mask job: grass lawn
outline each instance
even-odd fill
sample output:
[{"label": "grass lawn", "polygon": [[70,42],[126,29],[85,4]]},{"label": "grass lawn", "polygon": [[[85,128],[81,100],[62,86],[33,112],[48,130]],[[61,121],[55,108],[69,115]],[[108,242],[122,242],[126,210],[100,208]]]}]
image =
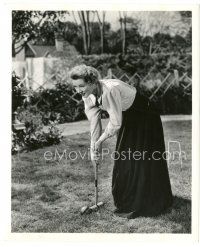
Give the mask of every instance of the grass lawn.
[{"label": "grass lawn", "polygon": [[[174,141],[179,141],[181,144],[182,151],[186,152],[187,159],[183,161],[182,169],[177,159],[169,163],[169,169],[171,182],[174,198],[173,206],[160,216],[154,217],[141,217],[129,220],[113,215],[114,206],[111,191],[111,183],[113,162],[109,156],[104,160],[99,169],[99,198],[105,202],[105,206],[98,211],[87,215],[80,215],[80,208],[88,204],[93,204],[94,200],[94,171],[91,162],[87,159],[81,159],[80,154],[77,160],[71,160],[76,156],[71,152],[71,159],[67,159],[67,155],[60,160],[57,154],[57,159],[47,160],[44,159],[44,152],[51,151],[54,155],[56,150],[61,155],[65,149],[67,154],[71,151],[80,151],[82,155],[88,149],[90,136],[89,133],[79,134],[67,137],[58,145],[45,148],[34,151],[13,156],[12,165],[12,232],[87,232],[137,233],[191,233],[191,121],[172,121],[163,123],[165,135],[166,147],[169,140]],[[110,151],[114,151],[116,138],[114,137],[105,142],[104,147],[109,147]],[[170,149],[178,150],[177,145],[172,143]]]}]

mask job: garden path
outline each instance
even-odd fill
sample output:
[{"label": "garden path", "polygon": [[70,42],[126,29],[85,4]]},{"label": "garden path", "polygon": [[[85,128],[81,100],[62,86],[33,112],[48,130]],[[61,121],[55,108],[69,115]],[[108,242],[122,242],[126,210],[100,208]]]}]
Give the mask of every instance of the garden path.
[{"label": "garden path", "polygon": [[[62,132],[63,136],[67,136],[75,134],[79,134],[90,131],[89,130],[89,121],[87,120],[84,120],[75,122],[60,124],[57,126]],[[170,121],[186,121],[192,120],[192,115],[162,115],[161,118],[163,122]],[[102,124],[103,130],[107,124],[109,119],[102,119]]]}]

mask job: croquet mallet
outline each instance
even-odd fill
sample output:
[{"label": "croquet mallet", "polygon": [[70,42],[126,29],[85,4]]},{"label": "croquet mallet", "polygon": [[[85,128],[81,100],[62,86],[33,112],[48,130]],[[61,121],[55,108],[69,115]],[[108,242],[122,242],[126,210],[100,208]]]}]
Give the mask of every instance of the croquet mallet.
[{"label": "croquet mallet", "polygon": [[90,213],[94,211],[97,211],[100,207],[104,205],[105,204],[101,201],[102,202],[98,202],[98,165],[99,165],[97,161],[93,160],[92,161],[93,165],[95,169],[95,205],[91,206],[92,207],[86,206],[82,207],[81,210],[81,214]]}]

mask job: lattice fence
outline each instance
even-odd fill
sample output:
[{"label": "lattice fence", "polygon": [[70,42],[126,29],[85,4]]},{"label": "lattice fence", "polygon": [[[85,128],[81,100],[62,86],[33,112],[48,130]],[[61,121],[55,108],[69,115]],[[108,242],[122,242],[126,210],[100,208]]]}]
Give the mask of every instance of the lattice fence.
[{"label": "lattice fence", "polygon": [[[145,86],[148,88],[149,94],[149,99],[152,100],[157,100],[159,96],[161,99],[174,84],[178,87],[182,87],[183,89],[183,94],[191,95],[192,91],[192,79],[185,72],[183,75],[179,76],[178,71],[174,69],[174,73],[169,73],[164,77],[158,78],[156,79],[152,77],[152,72],[154,68],[152,68],[146,76],[142,77],[137,73],[130,77],[125,73],[120,76],[116,76],[116,75],[112,73],[112,69],[108,70],[107,78],[110,78],[119,79],[123,81],[136,87]],[[153,81],[153,85],[152,87],[147,84],[152,84]]]},{"label": "lattice fence", "polygon": [[[107,72],[107,76],[103,78],[110,78],[119,79],[123,81],[136,87],[147,87],[149,94],[149,99],[155,101],[159,98],[163,97],[170,88],[174,85],[179,86],[177,87],[182,87],[183,94],[191,95],[192,91],[192,79],[185,73],[180,76],[177,70],[172,73],[168,73],[164,78],[163,76],[157,77],[153,72],[153,66],[146,76],[141,76],[137,73],[130,77],[126,73],[116,76],[110,68]],[[33,91],[36,92],[48,88],[53,88],[57,82],[67,82],[68,80],[67,75],[64,77],[58,73],[55,73],[45,78],[44,83],[40,85],[26,74],[24,79],[21,80],[18,85],[19,86],[25,85],[27,88],[26,100],[29,101],[32,94],[33,90],[29,87],[26,86],[35,84],[39,86]],[[69,99],[73,101],[78,105],[83,103],[83,101],[76,99],[77,92],[73,89],[72,95],[68,95]],[[45,103],[43,99],[39,99],[36,105],[41,101]]]}]

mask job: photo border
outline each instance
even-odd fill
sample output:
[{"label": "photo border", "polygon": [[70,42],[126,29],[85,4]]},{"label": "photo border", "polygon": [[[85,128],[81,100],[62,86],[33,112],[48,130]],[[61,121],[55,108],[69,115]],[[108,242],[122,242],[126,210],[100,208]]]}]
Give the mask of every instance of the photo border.
[{"label": "photo border", "polygon": [[[199,189],[200,185],[199,181],[200,175],[199,163],[200,159],[199,154],[199,128],[200,124],[199,117],[199,34],[200,27],[199,20],[199,6],[196,4],[175,4],[171,5],[161,4],[136,4],[129,3],[127,7],[124,1],[113,1],[106,4],[103,0],[100,4],[94,1],[88,1],[81,4],[74,1],[70,1],[51,3],[43,2],[29,3],[7,3],[3,5],[3,10],[1,14],[6,22],[3,23],[6,27],[3,34],[4,40],[1,40],[0,47],[6,48],[1,52],[0,67],[3,68],[0,92],[0,102],[2,113],[5,119],[1,123],[1,151],[3,155],[2,170],[3,177],[1,181],[4,191],[2,198],[4,202],[0,209],[2,216],[1,225],[3,221],[3,239],[11,241],[42,241],[47,240],[53,243],[60,241],[81,242],[95,241],[102,242],[106,241],[125,242],[129,241],[132,243],[136,241],[143,242],[159,241],[170,242],[182,241],[185,242],[195,242],[199,240]],[[123,233],[36,233],[11,233],[11,173],[11,111],[7,109],[11,109],[11,88],[10,77],[12,69],[11,42],[11,10],[31,10],[39,10],[69,10],[92,10],[94,9],[112,11],[141,11],[178,11],[185,10],[192,11],[192,94],[192,234],[165,234],[155,233],[151,234]]]}]

